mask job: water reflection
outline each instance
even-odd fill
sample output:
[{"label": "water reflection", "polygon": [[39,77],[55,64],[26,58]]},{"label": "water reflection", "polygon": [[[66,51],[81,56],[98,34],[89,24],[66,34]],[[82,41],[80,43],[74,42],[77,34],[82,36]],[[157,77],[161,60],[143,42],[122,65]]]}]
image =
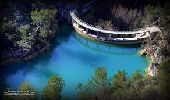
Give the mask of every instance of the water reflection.
[{"label": "water reflection", "polygon": [[121,45],[111,44],[103,43],[101,42],[88,39],[87,38],[80,35],[74,32],[74,35],[75,37],[78,41],[79,42],[84,46],[88,48],[92,49],[99,52],[107,53],[115,55],[125,55],[137,53],[137,52],[140,48],[140,44],[132,45]]}]

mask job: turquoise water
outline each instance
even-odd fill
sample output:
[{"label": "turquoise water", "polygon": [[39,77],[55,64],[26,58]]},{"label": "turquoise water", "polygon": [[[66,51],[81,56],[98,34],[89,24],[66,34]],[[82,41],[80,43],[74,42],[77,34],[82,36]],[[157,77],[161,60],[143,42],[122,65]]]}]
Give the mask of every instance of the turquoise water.
[{"label": "turquoise water", "polygon": [[140,48],[138,47],[126,47],[106,44],[94,42],[81,37],[78,35],[76,35],[75,31],[70,28],[71,27],[66,26],[61,31],[56,38],[53,43],[52,49],[47,53],[37,58],[30,61],[25,62],[11,65],[5,71],[7,72],[0,73],[4,76],[1,79],[7,88],[8,87],[16,88],[24,81],[26,81],[33,85],[37,90],[41,91],[44,86],[47,85],[48,80],[51,75],[60,75],[63,79],[65,81],[65,85],[62,94],[66,96],[71,95],[75,95],[76,93],[75,86],[80,82],[84,83],[88,81],[91,77],[97,67],[102,66],[103,66],[107,69],[109,76],[113,75],[115,73],[120,70],[126,70],[129,76],[130,75],[137,70],[140,70],[144,72],[144,71],[148,64],[147,58],[137,55],[137,53]]}]

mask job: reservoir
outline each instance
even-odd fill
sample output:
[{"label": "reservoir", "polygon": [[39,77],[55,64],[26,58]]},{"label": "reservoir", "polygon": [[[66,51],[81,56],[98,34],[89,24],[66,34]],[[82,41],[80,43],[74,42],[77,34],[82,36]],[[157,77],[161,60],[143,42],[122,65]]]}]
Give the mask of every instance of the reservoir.
[{"label": "reservoir", "polygon": [[5,68],[0,70],[0,74],[1,76],[0,80],[1,84],[0,86],[2,90],[6,88],[17,88],[22,82],[26,81],[30,83],[33,87],[40,91],[47,85],[49,78],[53,75],[60,75],[63,79],[65,84],[62,93],[62,95],[66,96],[71,95],[76,95],[76,86],[80,83],[86,83],[91,77],[94,73],[95,69],[100,66],[105,67],[110,77],[120,70],[125,70],[129,76],[135,72],[135,71],[139,70],[143,73],[148,65],[148,61],[145,57],[138,55],[138,51],[140,50],[140,46],[121,46],[102,43],[90,40],[78,35],[71,27],[67,25],[63,25],[61,30],[57,34],[55,38],[52,43],[51,47],[49,51],[39,56],[28,61],[21,62],[19,63],[15,63],[5,66]]}]

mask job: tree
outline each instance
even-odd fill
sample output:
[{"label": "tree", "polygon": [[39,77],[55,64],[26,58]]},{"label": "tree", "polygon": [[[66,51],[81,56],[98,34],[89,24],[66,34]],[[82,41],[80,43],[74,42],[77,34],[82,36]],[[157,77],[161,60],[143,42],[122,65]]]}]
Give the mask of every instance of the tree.
[{"label": "tree", "polygon": [[22,99],[27,100],[37,100],[38,98],[38,93],[33,86],[28,83],[29,82],[25,82],[21,84],[19,88],[19,91],[27,92],[26,91],[30,94],[32,95],[29,95],[19,96],[19,99],[24,100]]},{"label": "tree", "polygon": [[111,20],[106,20],[106,21],[101,19],[100,18],[96,24],[95,22],[95,26],[98,26],[102,28],[102,29],[111,30],[117,30],[117,28],[115,26],[114,28]]},{"label": "tree", "polygon": [[142,11],[137,9],[134,9],[130,8],[132,9],[127,8],[120,4],[116,5],[116,3],[112,8],[111,10],[112,14],[112,18],[111,16],[114,26],[115,26],[120,30],[132,30],[137,28],[141,28],[142,26],[141,19],[142,21]]},{"label": "tree", "polygon": [[158,82],[160,93],[161,91],[161,96],[165,99],[166,99],[170,98],[169,94],[170,92],[170,77],[169,79],[170,73],[170,59],[166,60],[161,63],[161,65],[158,70],[158,78],[159,82]]},{"label": "tree", "polygon": [[52,34],[54,34],[55,30],[57,27],[57,20],[55,20],[56,15],[57,11],[58,10],[50,9],[39,9],[41,10],[35,9],[37,10],[33,10],[31,13],[31,17],[33,25],[34,25],[38,26],[36,27],[41,26],[40,29],[40,31],[39,36],[43,39],[45,39]]},{"label": "tree", "polygon": [[48,84],[43,90],[43,91],[42,95],[44,100],[60,100],[61,98],[61,94],[64,84],[64,82],[62,78],[58,76],[53,76],[49,79]]},{"label": "tree", "polygon": [[86,84],[84,84],[80,83],[77,87],[77,89],[82,100],[83,99],[100,100],[142,100],[159,99],[158,82],[158,81],[157,77],[145,77],[138,71],[137,71],[131,76],[127,76],[125,71],[118,71],[115,75],[111,77],[111,80],[108,80],[107,73],[107,72],[104,67],[101,67],[97,68],[91,80]]},{"label": "tree", "polygon": [[113,90],[114,89],[123,88],[125,86],[126,78],[127,78],[126,73],[125,71],[117,71],[119,72],[115,74],[112,78],[112,84],[111,82],[112,85]]},{"label": "tree", "polygon": [[143,20],[142,21],[146,27],[150,25],[151,25],[151,23],[153,16],[153,10],[154,10],[153,6],[149,5],[147,5],[144,10],[145,15],[144,16]]},{"label": "tree", "polygon": [[[5,98],[3,99],[8,100],[37,100],[38,98],[38,93],[34,87],[27,82],[23,82],[19,87],[18,90],[20,95],[9,95],[5,96]],[[10,92],[12,89],[9,89]]]},{"label": "tree", "polygon": [[91,81],[90,79],[88,83],[83,85],[81,82],[77,87],[77,89],[81,97],[79,98],[88,99],[93,98],[104,99],[106,95],[109,91],[109,83],[107,75],[107,72],[105,68],[104,67],[101,67],[97,68],[93,76],[92,77]]},{"label": "tree", "polygon": [[101,98],[100,99],[104,98],[105,94],[107,94],[108,91],[109,93],[108,88],[109,90],[109,85],[108,81],[107,72],[105,68],[104,67],[100,67],[98,68],[97,68],[93,76],[92,75],[91,85],[92,83],[94,90],[95,88],[96,93],[95,93],[97,98]]},{"label": "tree", "polygon": [[16,41],[16,43],[18,46],[18,47],[22,48],[22,49],[27,51],[31,50],[34,43],[34,35],[30,34],[29,33],[30,29],[30,25],[28,24],[24,25],[23,25],[19,27],[20,39],[21,40]]},{"label": "tree", "polygon": [[142,80],[143,79],[143,75],[139,72],[141,71],[135,71],[137,72],[133,73],[132,78],[134,81],[138,80]]},{"label": "tree", "polygon": [[7,40],[10,40],[11,41],[16,39],[15,35],[17,35],[13,33],[16,33],[16,27],[15,29],[16,26],[15,19],[14,15],[9,16],[11,17],[4,16],[2,20],[2,25],[0,27],[1,31],[0,29],[1,35],[3,35],[9,39]]},{"label": "tree", "polygon": [[30,27],[30,25],[28,24],[24,25],[23,25],[19,27],[19,29],[20,33],[24,35],[28,34]]},{"label": "tree", "polygon": [[49,24],[47,26],[50,24],[48,22],[52,21],[55,17],[56,12],[57,14],[57,10],[49,9],[44,9],[38,10],[39,9],[32,11],[31,14],[31,19],[33,20],[33,24],[39,24],[44,23]]}]

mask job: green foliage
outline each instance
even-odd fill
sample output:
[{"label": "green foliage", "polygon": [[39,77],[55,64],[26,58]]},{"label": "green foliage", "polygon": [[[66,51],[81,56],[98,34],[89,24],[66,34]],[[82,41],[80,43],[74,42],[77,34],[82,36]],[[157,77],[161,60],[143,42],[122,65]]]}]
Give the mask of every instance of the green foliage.
[{"label": "green foliage", "polygon": [[35,91],[35,89],[27,82],[25,82],[21,84],[19,88],[19,90],[24,91]]},{"label": "green foliage", "polygon": [[[25,35],[28,34],[30,27],[28,24],[26,25],[21,26],[20,25],[19,30],[22,35]],[[26,36],[22,36],[24,37]]]},{"label": "green foliage", "polygon": [[27,95],[18,97],[22,100],[24,99],[25,100],[31,100],[29,99],[33,100],[37,100],[38,96],[38,92],[34,89],[36,88],[32,88],[34,87],[32,86],[27,82],[24,82],[24,84],[23,82],[19,88],[20,91],[26,91],[24,92],[28,91],[28,93],[32,93],[34,95]]},{"label": "green foliage", "polygon": [[145,27],[154,25],[159,19],[159,18],[161,14],[161,7],[157,6],[155,9],[153,6],[149,5],[145,7],[144,12],[144,16],[142,21],[145,26]]},{"label": "green foliage", "polygon": [[126,72],[124,71],[118,71],[118,73],[113,76],[112,81],[112,85],[113,89],[123,88],[125,84],[127,76],[126,78]]},{"label": "green foliage", "polygon": [[56,25],[57,21],[55,19],[55,15],[56,17],[57,10],[51,9],[42,9],[38,10],[39,9],[32,11],[31,14],[31,18],[33,22],[32,22],[34,25],[41,26],[40,29],[40,31],[39,36],[43,39],[45,39],[53,33],[55,32],[55,28],[57,27]]},{"label": "green foliage", "polygon": [[[161,29],[161,33],[157,33],[150,35],[150,38],[149,38],[145,41],[146,43],[145,47],[146,46],[150,47],[155,46],[161,49],[157,52],[160,52],[162,56],[166,57],[164,58],[168,58],[168,57],[170,50],[170,46],[168,45],[170,42],[170,20],[169,16],[170,18],[169,8],[170,6],[169,5],[170,3],[168,2],[163,6],[153,6],[149,5],[145,7],[144,12],[144,16],[142,21],[145,26],[156,26],[160,28]],[[151,52],[155,52],[153,49]]]},{"label": "green foliage", "polygon": [[107,73],[105,68],[103,67],[98,67],[100,68],[96,69],[94,76],[92,77],[94,81],[93,83],[95,83],[95,84],[100,86],[101,85],[105,85],[105,84],[107,81]]},{"label": "green foliage", "polygon": [[49,9],[43,9],[39,10],[35,10],[31,12],[31,19],[33,20],[33,24],[42,23],[50,24],[49,23],[49,21],[53,20],[55,17],[56,12],[57,14],[57,10]]},{"label": "green foliage", "polygon": [[99,19],[97,23],[94,24],[97,26],[99,26],[103,28],[104,29],[109,30],[113,30],[117,28],[115,26],[114,28],[111,20],[105,20],[107,21],[100,19]]},{"label": "green foliage", "polygon": [[42,95],[44,100],[60,100],[61,98],[61,94],[64,84],[64,82],[62,78],[58,76],[53,76],[49,79],[48,84],[44,89]]},{"label": "green foliage", "polygon": [[77,89],[80,95],[80,99],[87,99],[96,100],[94,99],[101,100],[138,100],[143,99],[141,100],[150,99],[158,99],[159,95],[159,93],[157,85],[158,83],[156,78],[144,78],[142,74],[138,71],[136,72],[130,77],[127,76],[125,71],[119,71],[110,79],[112,80],[108,80],[107,73],[107,72],[104,67],[99,67],[95,72],[90,81],[86,84],[78,84]]},{"label": "green foliage", "polygon": [[0,32],[3,32],[1,34],[8,38],[8,40],[12,41],[13,40],[15,39],[15,35],[17,34],[13,34],[17,31],[15,30],[16,24],[14,20],[16,18],[4,16],[2,20],[2,25],[0,27],[1,31],[0,29]]},{"label": "green foliage", "polygon": [[170,90],[170,84],[169,86],[170,82],[170,77],[169,79],[170,73],[170,59],[166,60],[161,63],[161,65],[158,70],[158,74],[159,84],[159,88],[161,92],[161,95],[166,98],[170,98],[169,94]]},{"label": "green foliage", "polygon": [[101,67],[97,68],[93,76],[92,77],[91,81],[90,79],[88,83],[84,85],[80,83],[78,84],[77,89],[80,96],[80,98],[87,99],[91,98],[91,95],[94,95],[96,99],[97,98],[101,98],[101,100],[108,91],[109,93],[109,85],[108,81],[107,72],[105,68],[104,67]]},{"label": "green foliage", "polygon": [[[25,39],[20,40],[15,43],[19,46],[17,47],[19,47],[23,49],[24,50],[29,51],[32,47],[31,39],[29,40],[26,39],[26,37],[24,37]],[[29,37],[28,36],[28,38],[29,38]]]},{"label": "green foliage", "polygon": [[143,75],[139,72],[141,71],[137,71],[132,75],[132,79],[135,81],[138,80],[142,80],[143,79]]},{"label": "green foliage", "polygon": [[143,27],[141,22],[142,18],[142,10],[138,9],[134,9],[133,7],[133,9],[127,8],[120,4],[117,5],[116,3],[112,8],[111,10],[112,14],[111,18],[114,26],[117,27],[118,30],[132,30]]},{"label": "green foliage", "polygon": [[7,16],[3,17],[3,22],[1,27],[3,32],[4,31],[13,30],[15,28],[16,24],[14,20],[14,18],[6,17]]},{"label": "green foliage", "polygon": [[32,48],[34,41],[34,36],[29,34],[30,26],[29,24],[25,24],[27,25],[23,25],[19,27],[20,36],[20,40],[16,41],[16,43],[18,46],[19,47],[23,49],[23,50],[27,50],[28,51]]},{"label": "green foliage", "polygon": [[[25,82],[23,83],[22,83],[18,89],[18,90],[20,94],[21,95],[11,95],[5,96],[5,98],[3,99],[8,100],[37,100],[38,98],[38,93],[33,86],[28,83],[29,82]],[[9,91],[12,91],[12,89],[10,90],[9,88]]]}]

